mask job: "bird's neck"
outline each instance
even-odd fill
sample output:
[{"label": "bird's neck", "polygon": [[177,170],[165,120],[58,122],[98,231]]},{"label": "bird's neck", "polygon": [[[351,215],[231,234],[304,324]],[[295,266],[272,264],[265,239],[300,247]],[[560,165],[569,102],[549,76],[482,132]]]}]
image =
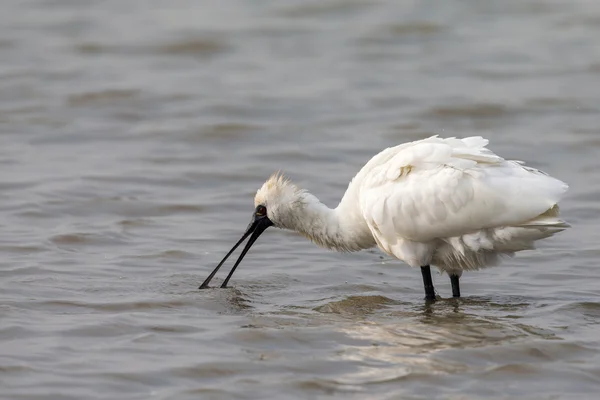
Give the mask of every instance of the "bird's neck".
[{"label": "bird's neck", "polygon": [[376,244],[370,231],[356,204],[352,207],[347,206],[342,202],[335,210],[328,207],[311,194],[304,192],[295,214],[297,217],[293,229],[297,231],[320,246],[339,251],[356,251],[372,247]]}]

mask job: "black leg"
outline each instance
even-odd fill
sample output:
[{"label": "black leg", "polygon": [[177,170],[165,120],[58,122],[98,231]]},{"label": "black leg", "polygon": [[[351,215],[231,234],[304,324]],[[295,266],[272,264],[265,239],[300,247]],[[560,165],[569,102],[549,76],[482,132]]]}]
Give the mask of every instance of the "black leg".
[{"label": "black leg", "polygon": [[457,275],[451,274],[450,277],[452,288],[453,297],[460,297],[460,291],[459,280],[459,276]]},{"label": "black leg", "polygon": [[430,266],[422,266],[421,269],[424,285],[426,297],[425,296],[426,300],[435,300],[435,290],[433,284],[430,268]]}]

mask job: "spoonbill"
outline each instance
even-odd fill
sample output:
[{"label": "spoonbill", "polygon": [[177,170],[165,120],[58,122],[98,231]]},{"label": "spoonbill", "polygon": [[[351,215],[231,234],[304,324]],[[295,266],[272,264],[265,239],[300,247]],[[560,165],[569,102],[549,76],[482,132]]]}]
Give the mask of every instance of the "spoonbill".
[{"label": "spoonbill", "polygon": [[421,271],[427,300],[436,300],[430,265],[450,276],[453,297],[460,297],[459,279],[464,271],[471,271],[498,264],[502,256],[513,256],[515,252],[534,248],[534,241],[551,236],[571,226],[559,218],[558,202],[568,188],[567,184],[519,161],[505,160],[486,148],[489,141],[481,137],[453,138],[442,139],[437,136],[385,149],[370,159],[352,180],[338,206],[331,209],[279,173],[272,175],[257,192],[254,199],[255,207],[251,221],[244,234],[201,285],[200,289],[205,288],[228,257],[250,235],[249,240],[221,287],[225,288],[237,267],[255,241],[270,226],[296,231],[322,247],[344,252],[357,251],[377,246],[384,252]]}]

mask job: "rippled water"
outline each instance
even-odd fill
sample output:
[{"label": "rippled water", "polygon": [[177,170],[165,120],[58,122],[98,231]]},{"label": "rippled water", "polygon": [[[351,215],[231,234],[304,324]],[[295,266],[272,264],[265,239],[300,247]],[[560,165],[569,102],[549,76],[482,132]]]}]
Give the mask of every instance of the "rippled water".
[{"label": "rippled water", "polygon": [[[0,7],[0,389],[3,399],[233,399],[280,398],[411,399],[453,398],[595,399],[600,388],[600,272],[598,261],[600,178],[600,2],[587,0],[429,1],[160,1],[7,0]],[[230,289],[197,291],[197,286],[244,231],[253,207],[252,194],[272,172],[281,169],[332,207],[340,199],[351,176],[381,148],[435,134],[451,136],[483,135],[491,139],[491,149],[506,157],[526,160],[571,184],[561,209],[573,228],[497,268],[463,275],[463,298],[425,305],[420,273],[375,251],[341,255],[317,248],[300,237],[273,229],[264,234],[233,278]],[[436,288],[446,298],[451,292],[448,277],[434,276]]]}]

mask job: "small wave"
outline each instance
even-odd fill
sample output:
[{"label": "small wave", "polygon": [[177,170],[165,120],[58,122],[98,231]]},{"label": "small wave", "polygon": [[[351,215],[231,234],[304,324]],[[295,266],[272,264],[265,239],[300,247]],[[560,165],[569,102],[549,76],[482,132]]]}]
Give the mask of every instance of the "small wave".
[{"label": "small wave", "polygon": [[256,125],[237,123],[230,122],[232,123],[219,123],[210,125],[203,127],[198,131],[193,134],[193,137],[203,141],[207,139],[214,139],[229,140],[242,138],[250,133],[259,131],[263,127]]},{"label": "small wave", "polygon": [[175,260],[195,258],[194,254],[185,251],[177,250],[165,250],[167,251],[156,252],[158,253],[145,254],[133,256],[133,258],[146,259],[171,259]]},{"label": "small wave", "polygon": [[108,104],[115,101],[132,99],[138,96],[140,92],[139,90],[131,89],[107,89],[109,90],[93,91],[68,96],[67,103],[71,106],[77,106],[94,105],[100,103]]},{"label": "small wave", "polygon": [[87,233],[69,233],[65,234],[60,234],[50,237],[50,242],[58,246],[88,245],[114,245],[123,244],[122,240],[116,237],[114,233],[110,235],[106,235]]},{"label": "small wave", "polygon": [[5,253],[27,254],[36,253],[47,251],[47,249],[41,246],[27,245],[5,245],[0,247],[0,252]]},{"label": "small wave", "polygon": [[324,313],[346,314],[355,315],[366,315],[378,310],[386,308],[391,305],[398,304],[398,302],[392,299],[379,295],[375,295],[373,296],[351,296],[339,301],[332,302],[316,307],[315,310]]},{"label": "small wave", "polygon": [[211,56],[225,52],[230,48],[229,44],[224,40],[217,38],[206,38],[199,37],[195,38],[189,38],[165,43],[151,44],[146,43],[138,44],[130,44],[114,45],[95,42],[85,42],[76,44],[74,48],[77,52],[90,55],[105,54],[115,54],[154,55],[186,56],[205,57]]},{"label": "small wave", "polygon": [[192,38],[156,46],[155,48],[158,53],[173,55],[186,55],[205,56],[220,53],[226,51],[229,47],[224,41],[213,38]]},{"label": "small wave", "polygon": [[434,107],[424,112],[424,117],[445,118],[486,118],[503,117],[511,114],[513,111],[504,105],[491,103],[479,103],[473,104],[440,106]]},{"label": "small wave", "polygon": [[416,35],[427,35],[439,33],[445,29],[444,25],[437,24],[433,22],[427,21],[408,21],[404,23],[396,23],[385,26],[385,31],[395,36]]},{"label": "small wave", "polygon": [[66,308],[77,309],[88,309],[96,311],[107,311],[111,312],[128,311],[141,311],[146,310],[169,309],[185,307],[194,304],[190,301],[176,300],[154,301],[129,301],[117,302],[95,303],[79,301],[65,300],[51,300],[49,301],[39,302],[35,303],[41,308],[53,308],[57,307],[63,310]]}]

